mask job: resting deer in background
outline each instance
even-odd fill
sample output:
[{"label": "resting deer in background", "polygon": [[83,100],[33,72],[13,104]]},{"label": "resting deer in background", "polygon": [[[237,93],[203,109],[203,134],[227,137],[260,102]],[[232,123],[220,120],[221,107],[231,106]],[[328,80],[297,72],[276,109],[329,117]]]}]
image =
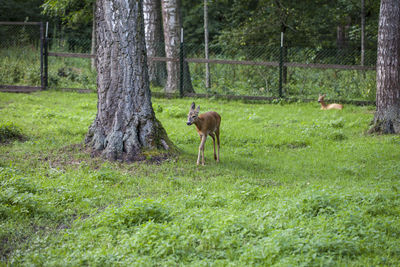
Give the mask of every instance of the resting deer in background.
[{"label": "resting deer in background", "polygon": [[[201,164],[200,163],[200,156],[202,156],[202,165],[205,165],[204,154],[204,148],[207,137],[209,135],[213,138],[214,154],[214,159],[219,162],[220,138],[219,140],[220,126],[221,118],[219,114],[213,111],[207,112],[199,115],[200,106],[195,107],[194,101],[191,105],[188,115],[188,119],[187,124],[189,126],[195,124],[198,133],[200,137],[201,141],[198,154],[197,165]],[[217,140],[217,145],[218,151],[216,154],[215,141],[215,136]]]},{"label": "resting deer in background", "polygon": [[326,95],[326,94],[323,95],[319,94],[318,102],[321,104],[321,109],[324,110],[336,109],[341,110],[343,109],[343,105],[341,104],[339,104],[335,103],[326,105],[324,101],[324,99]]}]

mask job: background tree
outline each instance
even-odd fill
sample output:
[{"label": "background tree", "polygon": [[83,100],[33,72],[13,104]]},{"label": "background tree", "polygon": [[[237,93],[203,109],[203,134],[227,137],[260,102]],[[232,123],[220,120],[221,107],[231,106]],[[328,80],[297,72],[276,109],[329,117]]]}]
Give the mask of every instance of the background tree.
[{"label": "background tree", "polygon": [[[180,45],[181,37],[181,24],[180,9],[179,0],[161,0],[164,32],[165,48],[166,56],[169,58],[179,58]],[[167,61],[167,69],[168,75],[166,84],[165,89],[166,92],[174,92],[178,90],[179,86],[179,72],[180,74],[179,62],[173,61]],[[189,68],[187,64],[184,64],[184,82],[183,87],[185,92],[194,92],[191,82]]]},{"label": "background tree", "polygon": [[[208,21],[208,0],[204,0],[204,35],[205,55],[205,59],[209,60],[209,40]],[[210,68],[209,63],[206,63],[205,66],[205,86],[206,88],[210,88],[211,84],[210,73]]]},{"label": "background tree", "polygon": [[97,77],[98,95],[97,115],[87,134],[85,141],[88,148],[92,150],[95,155],[100,155],[111,160],[121,159],[126,161],[137,160],[143,149],[169,149],[171,144],[164,129],[155,116],[152,106],[149,85],[142,6],[142,1],[106,0],[97,0],[96,11],[97,64],[98,78]]},{"label": "background tree", "polygon": [[[161,0],[162,6],[162,12],[164,31],[165,48],[166,56],[169,58],[179,58],[179,54],[180,36],[181,27],[179,17],[178,0]],[[168,74],[167,81],[165,87],[165,92],[173,92],[178,90],[179,74],[179,62],[169,61],[167,63],[167,70]]]},{"label": "background tree", "polygon": [[377,107],[373,122],[373,126],[370,130],[371,133],[382,133],[387,134],[396,133],[400,133],[400,2],[397,0],[381,0],[378,37],[377,70],[377,86],[376,103]]},{"label": "background tree", "polygon": [[[164,57],[165,55],[163,35],[162,19],[161,12],[161,0],[143,0],[143,7],[145,31],[147,53],[148,57]],[[150,81],[152,85],[157,86],[164,86],[167,74],[166,67],[164,62],[150,61],[148,61],[149,75]]]}]

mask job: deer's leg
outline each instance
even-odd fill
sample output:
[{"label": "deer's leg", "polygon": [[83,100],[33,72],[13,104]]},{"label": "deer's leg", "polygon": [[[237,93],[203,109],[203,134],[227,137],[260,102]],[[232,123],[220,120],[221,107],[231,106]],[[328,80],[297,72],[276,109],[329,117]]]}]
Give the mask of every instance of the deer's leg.
[{"label": "deer's leg", "polygon": [[214,155],[214,159],[217,160],[216,150],[215,143],[215,134],[214,133],[210,133],[211,138],[212,136],[213,141]]},{"label": "deer's leg", "polygon": [[219,133],[219,128],[217,128],[217,130],[215,132],[216,137],[217,141],[217,147],[218,151],[217,152],[217,156],[216,161],[219,162],[220,160],[220,140],[219,135],[220,131]]},{"label": "deer's leg", "polygon": [[198,166],[200,163],[200,158],[202,155],[202,165],[204,165],[204,146],[207,136],[205,135],[203,135],[201,141],[199,148],[197,163]]},{"label": "deer's leg", "polygon": [[207,137],[207,135],[204,135],[202,141],[202,163],[203,167],[205,164],[205,158],[204,154],[205,144]]}]

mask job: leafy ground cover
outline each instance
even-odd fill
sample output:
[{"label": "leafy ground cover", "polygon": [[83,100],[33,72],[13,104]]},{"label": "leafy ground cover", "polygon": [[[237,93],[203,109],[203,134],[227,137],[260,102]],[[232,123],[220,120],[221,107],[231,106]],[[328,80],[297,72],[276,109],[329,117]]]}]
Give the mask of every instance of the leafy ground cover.
[{"label": "leafy ground cover", "polygon": [[185,125],[186,114],[193,99],[152,99],[157,116],[180,151],[179,155],[162,162],[154,161],[150,152],[147,161],[130,164],[104,161],[87,155],[81,144],[96,112],[96,94],[42,92],[33,94],[0,94],[0,125],[9,125],[23,137],[0,144],[0,255],[3,264],[51,266],[112,266],[116,265],[145,266],[207,265],[220,266],[391,266],[399,265],[400,259],[400,181],[400,136],[381,136],[365,135],[375,108],[346,105],[343,111],[321,111],[317,103],[271,104],[234,102],[199,99],[195,101],[203,111],[215,110],[221,114],[221,163],[213,162],[211,138],[206,144],[206,167],[195,165],[199,141],[195,129]]}]

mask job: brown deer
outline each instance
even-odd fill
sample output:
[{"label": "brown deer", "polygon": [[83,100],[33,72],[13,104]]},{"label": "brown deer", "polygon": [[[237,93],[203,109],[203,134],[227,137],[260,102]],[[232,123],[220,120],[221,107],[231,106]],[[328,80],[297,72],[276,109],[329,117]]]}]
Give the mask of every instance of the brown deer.
[{"label": "brown deer", "polygon": [[[209,135],[213,138],[214,154],[214,159],[219,162],[220,138],[219,140],[220,126],[221,118],[219,114],[213,111],[207,112],[199,115],[200,105],[196,107],[194,101],[191,105],[188,115],[188,119],[187,124],[189,126],[195,124],[196,128],[201,140],[198,154],[197,165],[201,164],[200,163],[200,156],[202,156],[202,165],[205,165],[204,154],[204,148],[207,137]],[[218,151],[216,154],[215,141],[215,136],[217,140],[217,145]]]},{"label": "brown deer", "polygon": [[341,110],[343,109],[343,106],[344,105],[335,103],[331,104],[325,104],[324,99],[326,95],[326,94],[323,95],[319,94],[318,103],[322,104],[321,105],[321,109],[324,110],[336,109]]}]

